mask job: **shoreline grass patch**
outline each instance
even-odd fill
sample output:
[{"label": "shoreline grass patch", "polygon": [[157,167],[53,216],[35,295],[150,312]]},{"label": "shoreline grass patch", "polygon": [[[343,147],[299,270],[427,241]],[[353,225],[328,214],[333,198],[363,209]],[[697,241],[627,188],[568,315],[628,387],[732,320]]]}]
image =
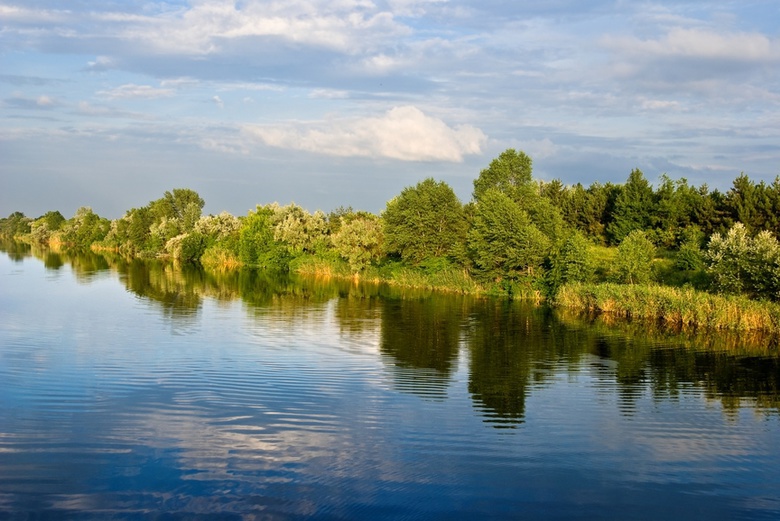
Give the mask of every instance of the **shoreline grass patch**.
[{"label": "shoreline grass patch", "polygon": [[625,318],[659,321],[678,327],[705,327],[715,329],[743,331],[759,330],[764,331],[780,331],[780,305],[768,302],[751,300],[746,297],[716,295],[689,288],[678,288],[656,285],[624,285],[611,283],[595,284],[573,283],[562,286],[553,299],[553,306],[590,312],[611,314]]}]

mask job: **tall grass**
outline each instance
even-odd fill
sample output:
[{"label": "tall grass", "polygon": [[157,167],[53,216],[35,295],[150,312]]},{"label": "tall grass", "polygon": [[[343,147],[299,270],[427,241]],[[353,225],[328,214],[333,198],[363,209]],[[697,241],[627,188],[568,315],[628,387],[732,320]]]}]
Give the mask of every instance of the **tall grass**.
[{"label": "tall grass", "polygon": [[677,288],[655,285],[623,285],[610,283],[596,284],[564,284],[555,296],[553,304],[557,306],[591,312],[604,313],[622,317],[661,321],[677,327],[705,327],[715,329],[742,331],[780,331],[780,305],[772,303],[751,300],[742,296],[727,296],[715,295],[690,288]]}]

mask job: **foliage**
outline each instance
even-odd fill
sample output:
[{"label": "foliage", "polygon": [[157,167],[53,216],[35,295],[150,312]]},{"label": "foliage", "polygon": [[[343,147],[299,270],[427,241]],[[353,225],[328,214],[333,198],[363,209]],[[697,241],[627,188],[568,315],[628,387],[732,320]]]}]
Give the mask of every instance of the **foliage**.
[{"label": "foliage", "polygon": [[354,273],[360,272],[381,258],[383,251],[383,228],[381,220],[376,216],[366,213],[362,213],[358,215],[340,217],[339,231],[331,236],[333,246],[337,253],[348,262],[351,269]]},{"label": "foliage", "polygon": [[274,225],[274,239],[287,245],[290,254],[299,254],[304,252],[311,253],[324,250],[327,243],[327,223],[325,214],[320,211],[310,214],[302,208],[294,204],[275,208],[273,219]]},{"label": "foliage", "polygon": [[484,193],[477,205],[473,225],[468,237],[468,245],[473,254],[475,271],[481,279],[489,281],[504,279],[516,280],[524,275],[532,275],[541,265],[550,248],[550,241],[531,221],[527,213],[507,195],[495,189],[491,189]]},{"label": "foliage", "polygon": [[611,221],[607,227],[608,238],[612,244],[620,244],[632,231],[649,229],[653,223],[652,217],[655,206],[652,188],[639,169],[634,169],[616,199]]},{"label": "foliage", "polygon": [[596,269],[591,251],[591,245],[581,233],[575,231],[549,258],[549,269],[546,274],[546,283],[548,295],[554,295],[560,286],[573,282],[589,282],[593,279]]},{"label": "foliage", "polygon": [[719,296],[688,288],[677,288],[655,285],[591,284],[574,283],[561,286],[553,301],[557,306],[624,317],[660,321],[679,327],[696,327],[745,331],[755,330],[776,331],[780,328],[780,305],[756,302],[742,296]]},{"label": "foliage", "polygon": [[615,271],[618,282],[629,284],[645,284],[649,282],[652,274],[652,263],[655,253],[655,247],[647,237],[644,231],[638,230],[634,230],[623,240],[618,248],[618,252],[615,261]]},{"label": "foliage", "polygon": [[[109,222],[85,207],[68,220],[54,210],[34,220],[17,211],[0,221],[0,235],[7,238],[19,237],[26,242],[79,248],[97,247],[142,257],[170,256],[222,268],[242,265],[284,270],[291,266],[369,278],[373,277],[424,285],[435,281],[449,287],[479,285],[479,290],[500,295],[538,295],[541,289],[548,294],[575,280],[617,280],[631,285],[653,279],[671,285],[713,289],[757,299],[780,300],[780,248],[775,237],[780,231],[780,177],[770,183],[753,181],[741,173],[726,194],[662,175],[655,190],[639,170],[633,170],[624,184],[565,185],[559,180],[537,181],[532,178],[532,161],[524,152],[508,149],[495,158],[474,181],[474,200],[463,206],[447,184],[428,178],[390,200],[381,216],[340,207],[326,215],[319,211],[312,214],[295,204],[261,206],[240,219],[227,213],[201,217],[204,200],[193,190],[177,188],[141,207],[128,210],[121,218]],[[661,249],[655,259],[653,243]]]},{"label": "foliage", "polygon": [[81,207],[76,212],[72,218],[65,222],[62,226],[62,240],[69,246],[81,249],[89,249],[91,245],[104,239],[110,231],[110,221],[97,215],[88,207]]},{"label": "foliage", "polygon": [[706,256],[708,271],[712,278],[714,288],[719,291],[733,294],[744,293],[754,298],[780,300],[780,245],[772,233],[765,230],[760,232],[755,238],[751,237],[745,225],[738,222],[724,236],[719,233],[713,234],[707,247]]},{"label": "foliage", "polygon": [[239,258],[245,265],[283,271],[288,270],[290,257],[286,246],[274,239],[273,218],[276,212],[277,205],[270,205],[262,206],[258,205],[255,211],[250,211],[243,221],[239,234]]},{"label": "foliage", "polygon": [[31,222],[29,234],[33,241],[42,244],[48,243],[52,238],[55,233],[61,229],[66,220],[59,211],[49,211],[41,217]]},{"label": "foliage", "polygon": [[28,234],[30,231],[30,225],[32,220],[24,215],[24,213],[18,211],[11,213],[8,217],[0,219],[0,236],[7,238],[12,238]]},{"label": "foliage", "polygon": [[532,178],[532,159],[522,151],[518,152],[513,149],[507,149],[491,162],[488,168],[482,170],[474,183],[473,198],[478,201],[490,190],[496,190],[506,195],[515,202],[519,202],[526,198],[535,194],[537,189]]},{"label": "foliage", "polygon": [[384,225],[385,247],[387,252],[397,254],[405,262],[416,265],[428,258],[446,256],[451,254],[455,245],[463,242],[467,231],[463,207],[451,187],[445,183],[428,178],[415,186],[405,188],[400,195],[389,201],[383,214]]}]

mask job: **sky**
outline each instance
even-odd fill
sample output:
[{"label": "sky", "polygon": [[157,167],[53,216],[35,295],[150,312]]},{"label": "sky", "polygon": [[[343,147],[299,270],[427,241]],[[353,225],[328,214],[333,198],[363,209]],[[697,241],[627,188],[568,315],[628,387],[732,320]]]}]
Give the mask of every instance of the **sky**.
[{"label": "sky", "polygon": [[295,202],[312,212],[346,206],[380,213],[388,200],[429,176],[449,184],[464,203],[470,200],[474,179],[503,151],[512,147],[533,157],[535,178],[585,184],[625,181],[635,167],[656,185],[660,174],[725,191],[742,171],[755,181],[773,181],[780,171],[780,2],[770,1],[442,0],[0,0],[0,215],[21,211],[33,218],[53,209],[70,218],[81,205],[113,220],[177,187],[194,189],[206,200],[205,212],[244,215],[258,204]]}]

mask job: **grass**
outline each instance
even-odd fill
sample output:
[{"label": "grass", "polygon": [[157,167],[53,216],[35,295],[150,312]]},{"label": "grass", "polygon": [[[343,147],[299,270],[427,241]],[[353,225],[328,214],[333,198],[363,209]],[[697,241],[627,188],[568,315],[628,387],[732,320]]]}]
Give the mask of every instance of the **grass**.
[{"label": "grass", "polygon": [[658,321],[677,327],[705,327],[718,330],[753,331],[780,331],[780,305],[773,303],[754,301],[742,296],[721,296],[689,288],[678,288],[656,285],[623,285],[610,283],[596,284],[575,283],[562,286],[554,298],[553,304],[558,307],[575,309],[587,312],[603,313],[625,318]]}]

